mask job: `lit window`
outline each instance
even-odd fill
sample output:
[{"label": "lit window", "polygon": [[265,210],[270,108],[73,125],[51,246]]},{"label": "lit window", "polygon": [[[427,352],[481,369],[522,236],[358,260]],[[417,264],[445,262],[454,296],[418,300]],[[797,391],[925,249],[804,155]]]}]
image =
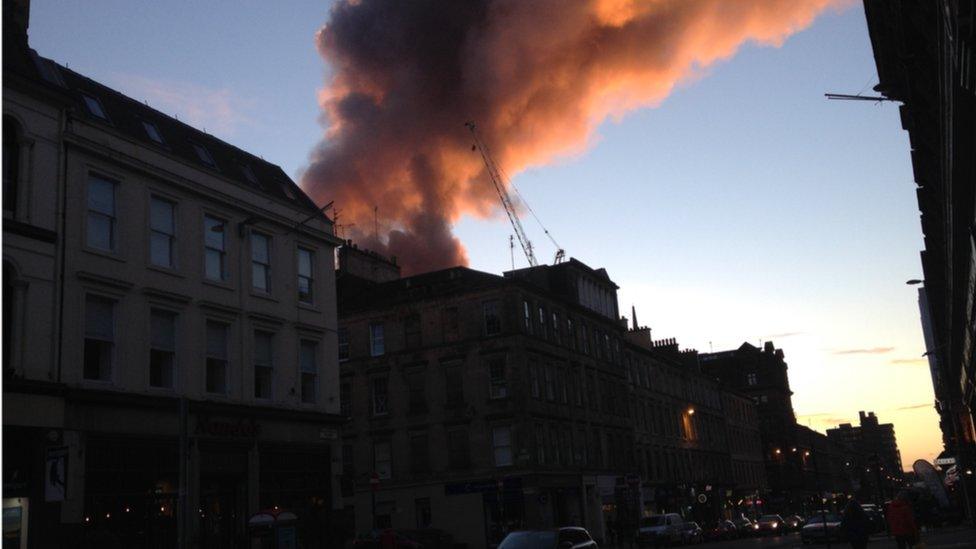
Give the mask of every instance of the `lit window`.
[{"label": "lit window", "polygon": [[496,300],[484,302],[484,323],[485,335],[495,335],[501,333],[501,320],[499,314],[499,302]]},{"label": "lit window", "polygon": [[264,399],[271,399],[273,390],[272,382],[273,380],[273,334],[268,332],[260,331],[255,331],[254,336],[254,394],[255,398]]},{"label": "lit window", "polygon": [[302,340],[300,351],[301,387],[301,401],[304,403],[315,403],[317,399],[317,375],[318,371],[316,358],[318,346],[315,341]]},{"label": "lit window", "polygon": [[108,251],[114,251],[116,242],[116,183],[98,176],[92,175],[89,180],[88,187],[87,244],[92,247]]},{"label": "lit window", "polygon": [[96,98],[86,94],[82,94],[86,107],[93,116],[107,121],[108,119],[107,115],[99,100]]},{"label": "lit window", "polygon": [[304,248],[298,248],[298,300],[305,303],[313,303],[314,299],[313,288],[313,263],[314,255],[312,251]]},{"label": "lit window", "polygon": [[164,143],[163,139],[156,125],[150,122],[146,121],[142,121],[143,128],[150,139],[160,144]]},{"label": "lit window", "polygon": [[205,274],[208,279],[222,281],[226,279],[225,260],[225,234],[226,226],[225,222],[216,218],[209,216],[205,216],[204,224],[205,258]]},{"label": "lit window", "polygon": [[495,467],[509,466],[512,465],[512,453],[511,434],[510,427],[506,426],[493,427],[492,434],[494,460]]},{"label": "lit window", "polygon": [[210,167],[215,168],[217,167],[215,162],[213,158],[209,152],[204,146],[194,143],[192,145],[197,155],[201,162]]},{"label": "lit window", "polygon": [[175,203],[155,196],[151,198],[150,219],[150,260],[152,264],[165,267],[174,267],[175,219]]},{"label": "lit window", "polygon": [[382,323],[372,323],[369,325],[370,335],[370,354],[374,357],[385,354],[384,327]]},{"label": "lit window", "polygon": [[115,302],[104,298],[93,296],[87,296],[85,312],[85,331],[83,369],[83,378],[90,380],[109,381],[111,375],[114,350],[114,312]]},{"label": "lit window", "polygon": [[149,376],[150,386],[160,388],[173,388],[175,379],[176,320],[177,316],[172,312],[153,309],[151,313],[151,333],[150,366]]},{"label": "lit window", "polygon": [[228,348],[227,350],[228,328],[226,324],[209,321],[206,324],[206,357],[205,388],[207,393],[222,394],[227,394]]},{"label": "lit window", "polygon": [[252,287],[266,293],[270,293],[271,283],[270,246],[270,238],[264,234],[258,233],[251,233],[252,277]]}]

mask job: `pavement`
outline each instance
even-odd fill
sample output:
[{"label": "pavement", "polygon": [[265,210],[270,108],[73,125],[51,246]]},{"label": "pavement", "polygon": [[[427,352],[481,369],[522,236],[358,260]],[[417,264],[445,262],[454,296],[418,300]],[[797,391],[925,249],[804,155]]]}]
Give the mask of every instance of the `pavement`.
[{"label": "pavement", "polygon": [[[731,541],[717,542],[710,542],[695,546],[701,549],[803,549],[828,548],[827,544],[819,544],[803,545],[798,532],[783,536],[756,538],[749,538]],[[976,529],[969,527],[948,527],[950,528],[935,529],[923,532],[921,537],[925,544],[926,549],[976,549]],[[868,545],[868,549],[895,549],[897,545],[893,538],[886,535],[873,536]],[[846,543],[831,542],[830,549],[849,549],[850,545]]]}]

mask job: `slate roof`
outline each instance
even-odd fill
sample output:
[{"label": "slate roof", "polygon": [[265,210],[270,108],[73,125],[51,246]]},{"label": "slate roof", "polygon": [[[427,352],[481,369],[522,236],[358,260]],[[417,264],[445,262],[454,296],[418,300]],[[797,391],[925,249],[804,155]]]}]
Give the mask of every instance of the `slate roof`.
[{"label": "slate roof", "polygon": [[[37,82],[57,89],[73,103],[75,116],[83,118],[88,122],[122,134],[162,153],[174,156],[203,170],[208,170],[230,179],[246,187],[287,202],[313,215],[319,208],[280,167],[176,119],[102,84],[39,55],[33,50],[28,50],[32,63],[24,63],[22,57],[4,55],[4,72],[13,71]],[[96,116],[85,97],[96,99],[105,115],[105,119]],[[152,124],[162,139],[162,144],[153,139],[144,123]],[[197,147],[202,147],[212,159],[214,165],[209,165],[199,154]],[[324,214],[320,214],[322,218],[328,220]]]}]

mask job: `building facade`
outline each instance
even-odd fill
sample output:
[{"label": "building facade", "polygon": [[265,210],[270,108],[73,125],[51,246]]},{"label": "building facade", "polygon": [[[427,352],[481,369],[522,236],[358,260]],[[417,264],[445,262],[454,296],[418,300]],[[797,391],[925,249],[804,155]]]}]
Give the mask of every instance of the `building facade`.
[{"label": "building facade", "polygon": [[962,480],[949,488],[960,491],[970,520],[976,507],[976,485],[965,471],[976,469],[976,361],[973,356],[976,345],[976,226],[976,99],[976,56],[972,54],[976,40],[973,19],[976,8],[975,0],[940,0],[928,2],[864,0],[864,9],[879,79],[874,89],[885,98],[902,103],[899,109],[903,129],[908,132],[916,193],[924,242],[921,260],[924,290],[922,317],[928,356],[933,357],[933,384],[945,448],[943,465],[955,464]]},{"label": "building facade", "polygon": [[859,411],[859,425],[855,426],[849,423],[841,424],[836,428],[827,430],[828,438],[850,449],[852,458],[847,461],[851,469],[855,471],[865,495],[882,499],[893,497],[903,475],[903,467],[893,424],[880,424],[874,412]]},{"label": "building facade", "polygon": [[23,21],[11,50],[5,28],[3,116],[4,120],[4,516],[21,516],[18,536],[29,547],[87,546],[150,547],[161,546],[238,547],[245,544],[247,518],[263,507],[284,506],[299,515],[298,534],[309,547],[325,547],[331,539],[341,460],[334,268],[335,239],[331,223],[281,169],[36,54],[26,43],[26,4],[4,2],[5,22]]},{"label": "building facade", "polygon": [[[623,529],[635,526],[641,515],[660,511],[703,512],[690,504],[704,493],[708,509],[723,509],[731,466],[722,398],[714,383],[685,369],[679,352],[633,341],[617,311],[616,286],[602,269],[592,269],[576,260],[493,275],[460,267],[399,279],[395,264],[347,244],[340,250],[339,295],[342,410],[351,419],[343,433],[346,503],[356,532],[386,526],[401,528],[440,527],[472,547],[485,547],[513,528],[584,524],[596,538],[604,538],[608,520]],[[756,415],[746,409],[738,416],[747,432]],[[762,483],[755,468],[742,473]]]}]

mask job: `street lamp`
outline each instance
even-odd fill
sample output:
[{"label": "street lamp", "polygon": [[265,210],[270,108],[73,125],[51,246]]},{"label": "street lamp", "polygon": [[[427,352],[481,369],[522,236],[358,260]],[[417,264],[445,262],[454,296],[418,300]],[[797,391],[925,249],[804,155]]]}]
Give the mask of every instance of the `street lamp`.
[{"label": "street lamp", "polygon": [[688,416],[689,415],[693,415],[695,414],[695,410],[693,407],[689,407],[687,411]]}]

